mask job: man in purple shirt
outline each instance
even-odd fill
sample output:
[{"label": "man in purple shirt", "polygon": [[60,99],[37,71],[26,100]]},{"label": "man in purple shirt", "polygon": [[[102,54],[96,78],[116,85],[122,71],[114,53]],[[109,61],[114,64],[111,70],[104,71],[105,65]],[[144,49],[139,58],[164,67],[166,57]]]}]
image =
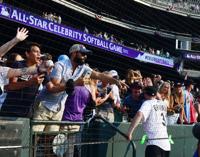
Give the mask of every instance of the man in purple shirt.
[{"label": "man in purple shirt", "polygon": [[62,120],[67,121],[83,121],[83,112],[86,106],[89,102],[91,99],[91,95],[88,89],[84,86],[77,86],[74,88],[74,92],[70,95],[68,97],[65,104],[65,107]]},{"label": "man in purple shirt", "polygon": [[[65,104],[65,107],[63,115],[62,120],[72,122],[83,121],[83,113],[86,106],[90,101],[91,99],[91,95],[88,89],[84,86],[76,86],[72,94],[68,95],[68,97]],[[75,152],[79,154],[80,152],[79,147],[74,147],[73,143],[79,143],[81,142],[81,138],[80,134],[75,134],[78,133],[80,130],[80,125],[67,125],[63,127],[62,130],[69,132],[71,132],[66,136],[68,136],[68,140],[69,144],[66,154],[70,157],[73,157],[74,153],[74,148],[75,148],[79,149]]]}]

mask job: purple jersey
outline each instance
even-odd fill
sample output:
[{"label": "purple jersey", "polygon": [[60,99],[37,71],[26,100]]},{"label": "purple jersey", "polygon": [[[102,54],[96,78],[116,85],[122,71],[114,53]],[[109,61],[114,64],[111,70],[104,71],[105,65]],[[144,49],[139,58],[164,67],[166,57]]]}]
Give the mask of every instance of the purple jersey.
[{"label": "purple jersey", "polygon": [[83,119],[83,113],[86,106],[89,102],[91,99],[91,95],[90,93],[85,86],[76,86],[74,90],[73,94],[69,95],[66,101],[65,105],[65,109],[64,111],[62,120],[75,121],[82,121]]}]

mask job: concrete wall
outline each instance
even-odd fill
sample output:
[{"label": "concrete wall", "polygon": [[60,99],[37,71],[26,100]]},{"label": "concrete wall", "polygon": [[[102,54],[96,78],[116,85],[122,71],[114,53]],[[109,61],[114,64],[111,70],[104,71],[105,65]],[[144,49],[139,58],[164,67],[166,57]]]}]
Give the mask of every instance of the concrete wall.
[{"label": "concrete wall", "polygon": [[[197,140],[193,137],[192,132],[192,127],[191,125],[185,126],[187,125],[174,125],[172,126],[168,126],[168,132],[171,136],[172,134],[172,139],[175,143],[171,145],[172,151],[171,149],[170,157],[189,157],[193,156],[193,154],[196,148],[197,144]],[[102,157],[106,156],[109,157],[132,157],[133,152],[132,148],[128,143],[122,136],[117,133],[108,140],[112,142],[108,144],[106,148],[102,148],[106,146],[104,145],[98,145],[94,146],[91,150],[96,150],[94,151],[90,151],[89,156]],[[135,131],[133,135],[133,141],[135,141],[136,147],[136,157],[144,157],[145,149],[145,144],[143,145],[140,144],[140,140],[144,134],[141,124]],[[129,126],[129,123],[124,123],[118,124],[116,122],[116,125],[121,131],[126,132]],[[103,134],[103,132],[108,132],[103,129],[101,134]],[[109,130],[109,127],[106,128]]]},{"label": "concrete wall", "polygon": [[[101,138],[101,141],[109,142],[102,144],[95,144],[83,146],[83,153],[82,157],[133,157],[133,151],[136,151],[136,157],[144,157],[145,145],[139,144],[140,140],[144,134],[142,127],[140,125],[133,134],[133,139],[136,145],[136,150],[133,150],[130,144],[120,134],[115,131],[113,131],[111,127],[103,123],[99,123],[91,126],[92,129],[88,132],[87,136],[94,141],[98,141],[97,139]],[[0,149],[0,156],[13,157],[29,157],[29,151],[28,147],[30,143],[30,123],[29,119],[21,118],[0,118],[0,146],[10,145],[11,146],[15,145],[20,146],[26,146],[22,149]],[[171,145],[172,149],[170,157],[191,157],[196,148],[197,144],[197,140],[192,136],[192,125],[185,126],[187,125],[176,125],[172,126],[168,126],[168,133],[172,135],[172,138],[175,144]],[[130,124],[128,123],[115,123],[115,126],[121,130],[122,132],[126,132]]]}]

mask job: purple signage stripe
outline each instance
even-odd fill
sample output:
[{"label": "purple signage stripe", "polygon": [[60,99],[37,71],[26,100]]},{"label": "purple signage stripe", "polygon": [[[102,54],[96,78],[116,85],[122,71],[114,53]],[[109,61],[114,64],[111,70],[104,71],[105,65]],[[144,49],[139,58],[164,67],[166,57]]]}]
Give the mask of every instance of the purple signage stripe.
[{"label": "purple signage stripe", "polygon": [[184,53],[184,57],[185,59],[194,60],[200,60],[200,54],[196,53]]},{"label": "purple signage stripe", "polygon": [[72,28],[65,26],[61,24],[58,24],[43,18],[36,15],[31,14],[23,10],[16,8],[13,7],[6,4],[0,4],[0,17],[6,19],[38,29],[55,34],[59,36],[73,40],[102,49],[116,53],[127,57],[136,59],[151,63],[157,64],[169,67],[173,67],[173,60],[171,59],[164,58],[157,56],[137,51],[127,47],[99,38],[90,34],[87,34]]}]

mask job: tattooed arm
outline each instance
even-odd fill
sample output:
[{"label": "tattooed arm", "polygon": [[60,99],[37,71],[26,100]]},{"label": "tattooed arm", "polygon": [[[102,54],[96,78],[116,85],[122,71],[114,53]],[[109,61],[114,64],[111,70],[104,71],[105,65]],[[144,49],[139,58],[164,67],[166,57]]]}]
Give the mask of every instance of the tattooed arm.
[{"label": "tattooed arm", "polygon": [[26,39],[28,37],[27,33],[28,35],[28,30],[25,28],[19,29],[18,27],[17,32],[17,33],[15,37],[11,40],[6,43],[0,47],[0,57],[2,57],[13,47],[19,42],[20,42]]},{"label": "tattooed arm", "polygon": [[25,75],[29,75],[38,73],[37,72],[37,70],[38,68],[34,66],[30,66],[32,67],[17,69],[10,68],[7,74],[7,78],[11,78],[20,76]]},{"label": "tattooed arm", "polygon": [[20,82],[16,81],[18,80],[18,76],[25,75],[37,74],[38,72],[38,68],[33,66],[28,68],[14,69],[6,67],[0,67],[0,71],[4,70],[3,71],[5,72],[7,68],[7,73],[2,74],[1,76],[5,78],[10,78],[9,80],[9,84],[4,86],[4,87],[6,91],[13,90],[18,90],[27,87],[34,85],[33,86],[41,84],[44,79],[44,74],[39,75],[35,75],[30,78],[29,80]]}]

